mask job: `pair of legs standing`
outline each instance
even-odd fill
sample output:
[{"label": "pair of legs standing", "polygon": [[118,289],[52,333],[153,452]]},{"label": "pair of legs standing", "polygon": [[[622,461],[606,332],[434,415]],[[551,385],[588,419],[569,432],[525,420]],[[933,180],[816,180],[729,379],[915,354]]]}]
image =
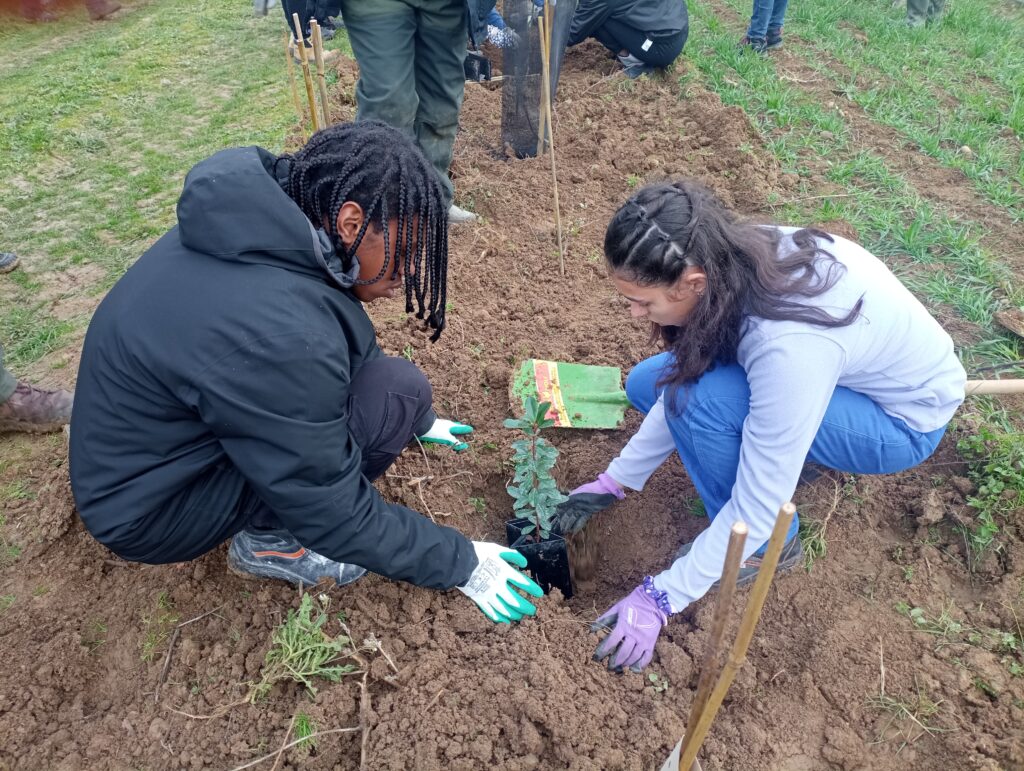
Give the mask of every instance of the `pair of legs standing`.
[{"label": "pair of legs standing", "polygon": [[789,0],[754,0],[752,14],[747,33],[747,39],[753,41],[765,41],[770,38],[772,42],[777,41],[781,42],[781,33]]},{"label": "pair of legs standing", "polygon": [[[666,402],[668,423],[679,454],[710,518],[714,518],[728,501],[736,480],[744,422],[750,410],[750,391],[745,371],[737,363],[718,367],[704,374],[689,390],[688,395],[678,394],[682,408],[677,416]],[[928,433],[917,432],[898,419],[887,414],[867,396],[844,387],[836,387],[806,460],[822,466],[844,472],[863,474],[895,473],[918,465],[933,453],[945,431],[945,427]],[[626,392],[632,404],[645,415],[655,403],[661,390],[656,385],[669,362],[670,353],[662,353],[640,363],[630,373],[626,382]],[[799,520],[795,517],[787,541],[797,534]],[[775,510],[786,501],[764,502]]]},{"label": "pair of legs standing", "polygon": [[906,18],[908,26],[918,27],[934,21],[942,15],[945,4],[945,0],[907,0],[907,14]]},{"label": "pair of legs standing", "polygon": [[447,205],[453,202],[453,186],[448,176],[463,97],[465,75],[463,65],[467,48],[467,24],[465,3],[461,0],[342,0],[342,12],[360,71],[356,92],[358,109],[357,120],[375,119],[396,127],[414,137],[437,172],[445,190]]}]

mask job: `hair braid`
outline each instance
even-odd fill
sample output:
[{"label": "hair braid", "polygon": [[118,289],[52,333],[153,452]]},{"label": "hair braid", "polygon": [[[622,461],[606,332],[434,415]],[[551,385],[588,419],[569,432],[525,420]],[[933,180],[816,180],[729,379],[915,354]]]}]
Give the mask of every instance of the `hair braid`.
[{"label": "hair braid", "polygon": [[861,313],[860,301],[845,315],[837,318],[812,301],[833,286],[845,268],[822,244],[833,241],[830,235],[811,229],[798,230],[790,237],[796,249],[780,249],[782,235],[776,230],[740,221],[707,187],[692,181],[653,184],[636,192],[615,214],[608,226],[604,245],[606,258],[613,271],[624,279],[643,286],[674,286],[688,267],[698,267],[706,274],[706,288],[682,327],[654,327],[655,334],[659,333],[674,356],[662,382],[672,390],[687,386],[717,364],[735,362],[745,317],[798,321],[827,328],[848,325]]},{"label": "hair braid", "polygon": [[[444,328],[447,291],[447,215],[442,188],[436,172],[409,136],[379,121],[365,121],[357,123],[337,124],[315,133],[301,150],[278,159],[289,161],[285,190],[316,227],[326,227],[346,268],[350,266],[369,225],[385,235],[385,261],[377,277],[360,283],[373,283],[392,273],[397,265],[404,265],[406,310],[412,312],[415,297],[417,318],[425,318],[434,332],[430,340],[437,340]],[[345,248],[335,231],[339,211],[348,200],[360,204],[365,218],[352,245]],[[393,250],[388,235],[391,218],[396,220],[398,238]]]}]

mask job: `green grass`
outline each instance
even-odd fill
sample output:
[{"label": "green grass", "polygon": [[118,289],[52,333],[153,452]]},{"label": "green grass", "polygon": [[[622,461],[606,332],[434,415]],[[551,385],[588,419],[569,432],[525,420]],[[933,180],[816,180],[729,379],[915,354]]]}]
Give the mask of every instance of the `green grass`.
[{"label": "green grass", "polygon": [[167,639],[181,617],[174,611],[173,603],[166,592],[162,592],[157,599],[155,611],[142,616],[143,638],[141,645],[141,659],[145,662],[150,662],[154,660],[157,651]]},{"label": "green grass", "polygon": [[977,489],[977,493],[968,499],[968,505],[975,511],[977,526],[964,532],[976,561],[986,550],[1002,548],[997,540],[1003,522],[1024,508],[1024,434],[1007,430],[999,425],[983,424],[975,432],[958,441],[958,449],[969,462],[969,474]]},{"label": "green grass", "polygon": [[[881,154],[858,145],[840,112],[778,76],[771,58],[758,57],[737,48],[737,26],[718,17],[704,1],[691,4],[691,38],[696,42],[686,51],[704,85],[717,92],[725,103],[741,106],[761,128],[770,151],[777,157],[784,171],[799,175],[802,190],[789,202],[775,195],[772,202],[775,218],[788,222],[845,220],[857,229],[863,245],[888,263],[901,279],[931,306],[945,306],[982,329],[985,347],[961,351],[967,365],[1009,361],[1020,352],[1020,342],[992,326],[992,312],[1004,304],[1024,304],[1024,296],[1014,284],[1013,273],[980,243],[986,223],[961,221],[946,215],[889,166]],[[826,178],[842,190],[842,194],[822,199],[815,197],[814,178],[823,164]],[[684,95],[693,73],[687,73],[680,79]],[[738,2],[728,1],[743,18]]]},{"label": "green grass", "polygon": [[61,347],[87,322],[88,314],[54,315],[50,303],[36,298],[40,291],[65,287],[64,273],[75,266],[89,279],[75,284],[76,293],[99,297],[153,241],[175,223],[174,206],[185,174],[193,164],[225,146],[259,144],[279,152],[296,120],[287,85],[281,12],[254,19],[248,0],[188,0],[176,3],[140,0],[108,22],[90,25],[79,8],[54,25],[29,25],[5,15],[0,21],[0,43],[6,52],[0,67],[0,152],[0,230],[4,248],[22,254],[22,268],[0,283],[0,339],[12,367],[22,367]]},{"label": "green grass", "polygon": [[[895,7],[886,0],[808,0],[790,7],[786,27],[790,35],[786,46],[797,53],[839,92],[863,108],[872,119],[895,130],[920,150],[946,166],[963,172],[981,196],[1004,209],[1015,221],[1024,220],[1024,155],[1020,152],[1024,131],[1024,61],[1019,44],[1024,34],[1024,9],[993,0],[956,0],[941,21],[925,29],[910,29],[904,24],[904,4]],[[749,12],[749,4],[738,0],[723,0],[743,19]]]},{"label": "green grass", "polygon": [[300,712],[295,715],[293,732],[296,739],[300,740],[296,747],[308,754],[311,750],[315,750],[317,746],[317,738],[314,736],[318,729],[316,724],[309,715],[304,712]]}]

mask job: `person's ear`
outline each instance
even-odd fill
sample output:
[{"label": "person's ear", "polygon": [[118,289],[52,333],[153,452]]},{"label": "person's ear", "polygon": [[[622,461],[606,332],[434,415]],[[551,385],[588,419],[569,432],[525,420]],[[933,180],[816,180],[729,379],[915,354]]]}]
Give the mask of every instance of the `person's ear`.
[{"label": "person's ear", "polygon": [[679,301],[690,295],[702,296],[706,290],[707,286],[707,278],[706,274],[700,267],[692,266],[688,266],[673,285],[672,290],[673,300]]},{"label": "person's ear", "polygon": [[364,222],[364,213],[360,205],[353,201],[346,201],[341,205],[335,225],[335,231],[338,237],[347,248],[352,247]]}]

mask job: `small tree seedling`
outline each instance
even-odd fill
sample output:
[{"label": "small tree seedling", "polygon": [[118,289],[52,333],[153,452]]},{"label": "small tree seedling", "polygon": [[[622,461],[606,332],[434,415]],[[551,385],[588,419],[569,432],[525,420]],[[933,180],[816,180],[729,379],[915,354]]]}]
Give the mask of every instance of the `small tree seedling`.
[{"label": "small tree seedling", "polygon": [[554,421],[546,418],[550,402],[538,402],[535,397],[529,397],[524,404],[524,414],[521,418],[504,420],[504,427],[521,431],[524,437],[512,443],[514,471],[513,483],[506,490],[514,500],[513,511],[530,519],[531,523],[521,530],[524,535],[533,534],[533,540],[538,542],[547,539],[550,535],[557,506],[567,498],[559,491],[551,473],[559,454],[557,449],[540,436],[541,431],[554,425]]}]

